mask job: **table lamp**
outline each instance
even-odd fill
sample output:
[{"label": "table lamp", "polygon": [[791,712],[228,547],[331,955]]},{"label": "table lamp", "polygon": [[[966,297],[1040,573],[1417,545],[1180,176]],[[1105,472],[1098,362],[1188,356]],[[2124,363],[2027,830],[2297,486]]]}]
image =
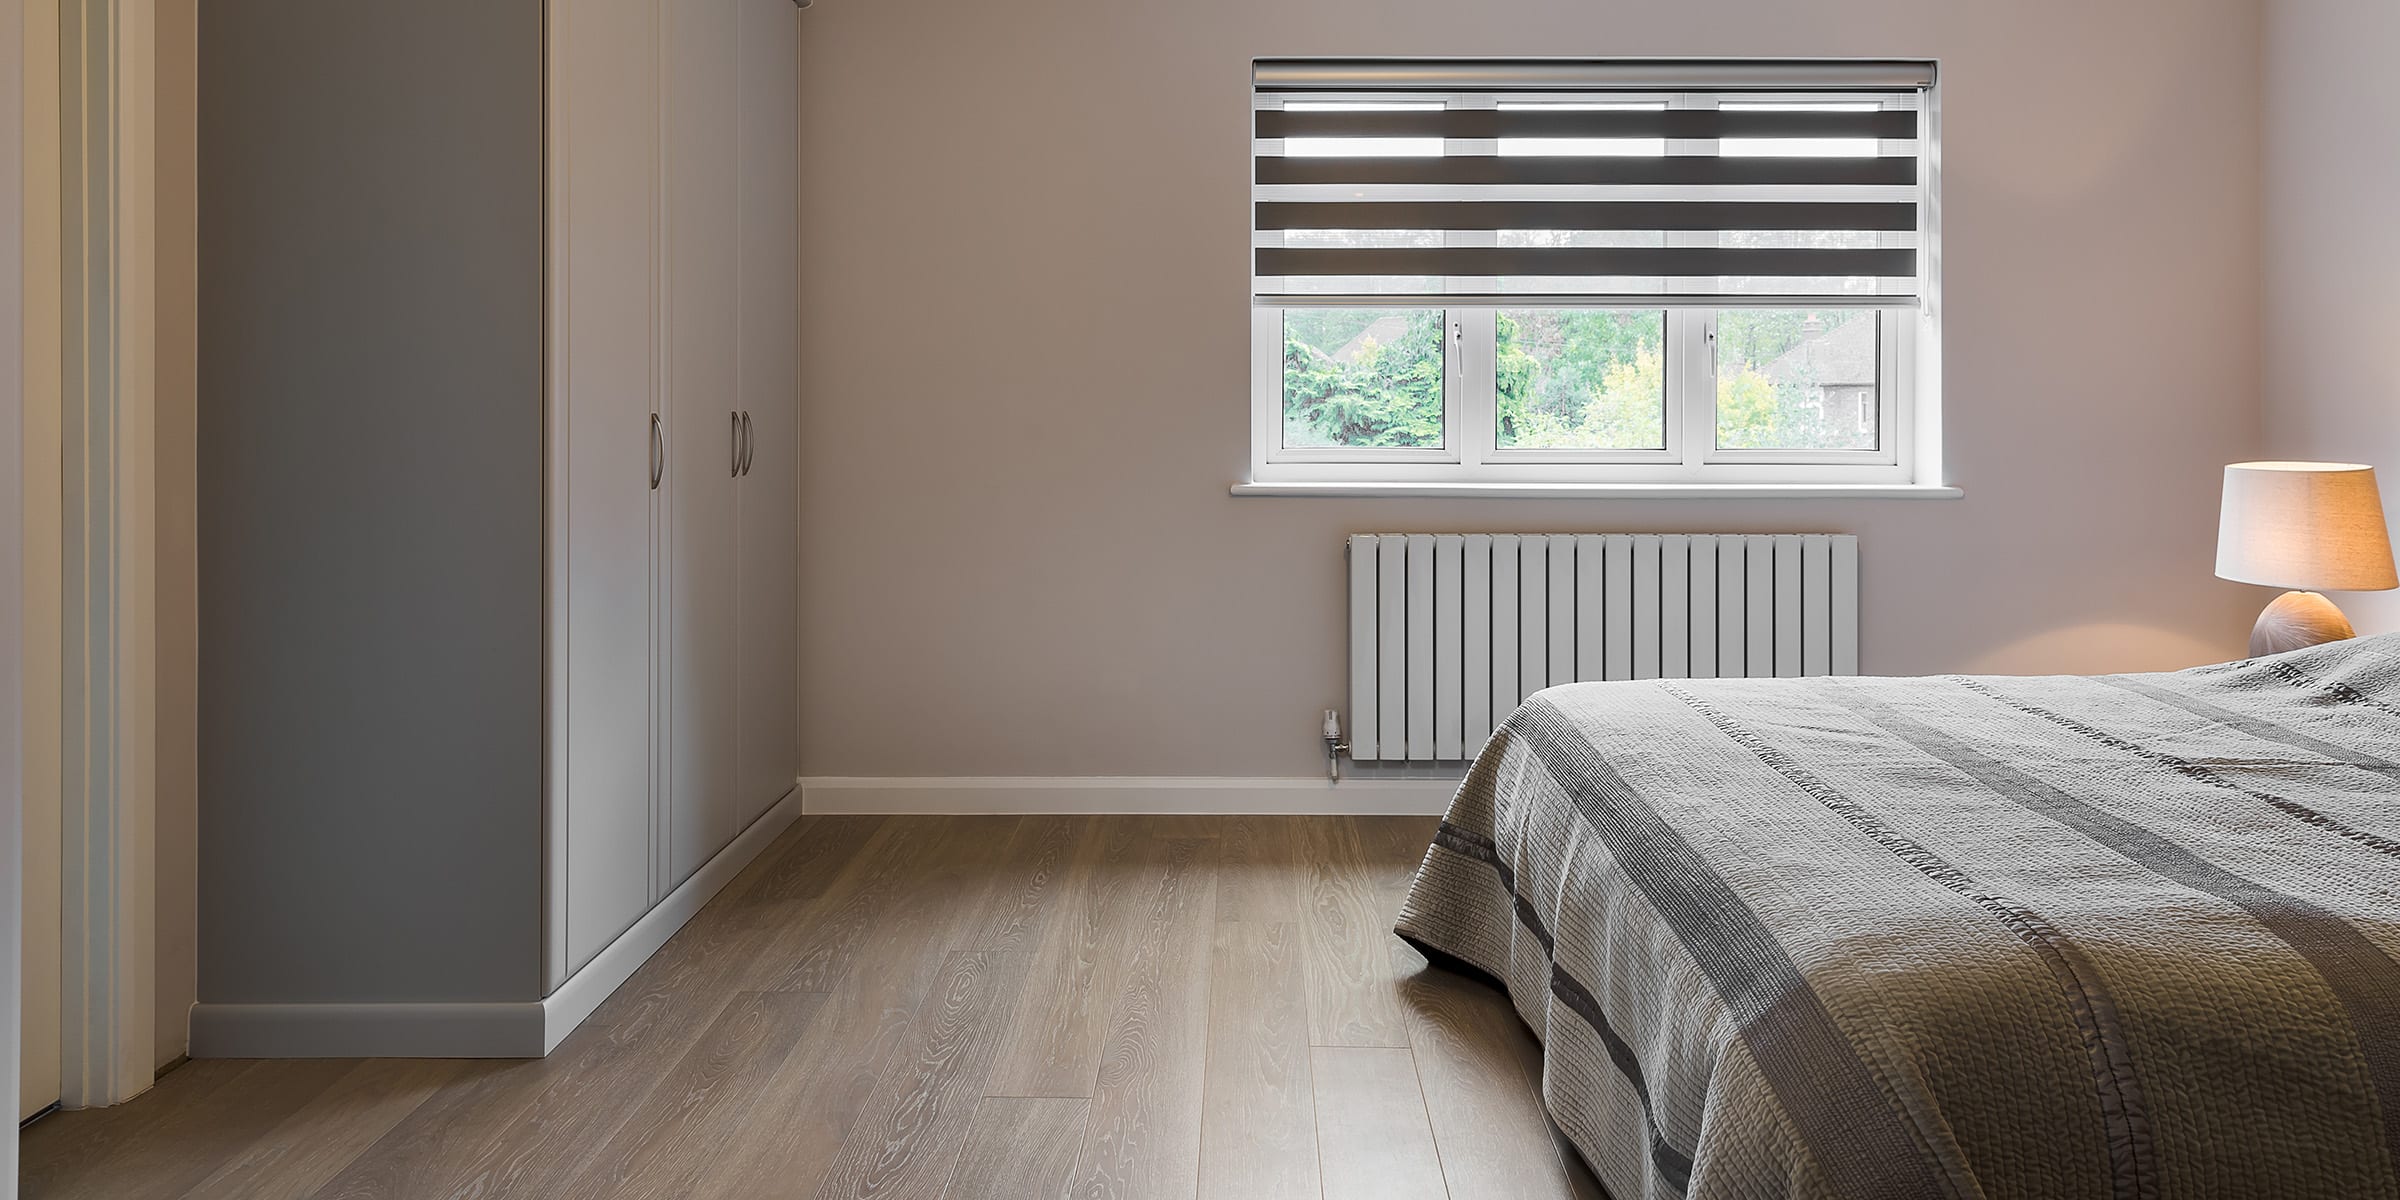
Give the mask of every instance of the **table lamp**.
[{"label": "table lamp", "polygon": [[2225,467],[2216,575],[2227,580],[2291,589],[2265,607],[2253,628],[2248,651],[2254,657],[2350,638],[2356,633],[2340,610],[2316,590],[2386,590],[2400,587],[2373,467],[2354,464],[2303,462],[2250,462]]}]

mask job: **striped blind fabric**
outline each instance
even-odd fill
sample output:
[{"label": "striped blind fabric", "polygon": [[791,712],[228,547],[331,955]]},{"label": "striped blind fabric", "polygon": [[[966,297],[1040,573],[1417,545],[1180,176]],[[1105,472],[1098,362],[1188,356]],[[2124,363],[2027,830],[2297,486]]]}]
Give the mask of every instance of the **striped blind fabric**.
[{"label": "striped blind fabric", "polygon": [[1608,304],[1915,303],[1925,263],[1925,100],[1933,69],[1925,63],[1724,63],[1384,60],[1259,60],[1254,71],[1254,295],[1259,303],[1533,303]]}]

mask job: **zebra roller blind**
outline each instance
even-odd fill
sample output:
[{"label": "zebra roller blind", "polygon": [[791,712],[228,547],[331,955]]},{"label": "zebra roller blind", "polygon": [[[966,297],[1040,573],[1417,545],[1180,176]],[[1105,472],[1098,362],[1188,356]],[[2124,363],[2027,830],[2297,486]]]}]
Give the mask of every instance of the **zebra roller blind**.
[{"label": "zebra roller blind", "polygon": [[1926,264],[1929,62],[1805,62],[1258,60],[1254,65],[1254,299],[1263,304],[1549,303],[1672,306],[1841,302],[1859,305],[1914,305]]}]

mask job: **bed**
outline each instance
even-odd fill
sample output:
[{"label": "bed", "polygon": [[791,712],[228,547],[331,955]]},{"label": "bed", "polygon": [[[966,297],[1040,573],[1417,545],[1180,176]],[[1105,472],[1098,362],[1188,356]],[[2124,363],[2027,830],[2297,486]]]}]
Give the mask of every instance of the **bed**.
[{"label": "bed", "polygon": [[1497,732],[1462,784],[1406,901],[1396,930],[1437,965],[1490,977],[1544,1044],[1542,1090],[1554,1119],[1616,1198],[2351,1197],[2400,1195],[2400,634],[2192,671],[2104,677],[1658,681],[1572,685],[1538,693]]}]

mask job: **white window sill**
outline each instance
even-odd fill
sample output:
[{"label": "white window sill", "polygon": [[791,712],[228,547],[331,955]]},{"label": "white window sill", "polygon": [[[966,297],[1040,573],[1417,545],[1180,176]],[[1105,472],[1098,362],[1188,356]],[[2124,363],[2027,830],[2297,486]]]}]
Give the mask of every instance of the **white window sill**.
[{"label": "white window sill", "polygon": [[1952,486],[1920,484],[1581,483],[1452,483],[1355,481],[1351,482],[1241,482],[1230,487],[1233,496],[1296,497],[1441,497],[1475,499],[1845,499],[1944,500],[1962,498],[1964,490]]}]

